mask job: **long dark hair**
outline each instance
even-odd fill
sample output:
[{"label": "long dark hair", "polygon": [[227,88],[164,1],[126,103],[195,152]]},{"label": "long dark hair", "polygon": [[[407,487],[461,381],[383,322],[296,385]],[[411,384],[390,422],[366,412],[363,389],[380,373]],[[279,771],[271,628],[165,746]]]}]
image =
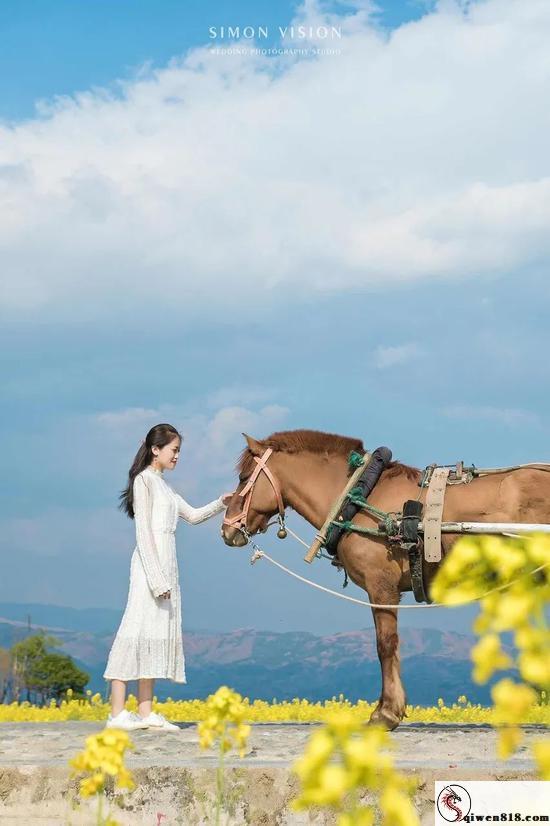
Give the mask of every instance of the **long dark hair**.
[{"label": "long dark hair", "polygon": [[132,519],[134,518],[133,497],[133,485],[135,477],[151,463],[153,458],[153,454],[152,450],[153,446],[162,448],[171,442],[177,437],[183,442],[183,438],[176,428],[169,424],[165,423],[161,423],[154,426],[149,430],[145,438],[142,442],[135,456],[129,472],[128,483],[127,487],[121,492],[119,497],[120,501],[118,508],[124,512]]}]

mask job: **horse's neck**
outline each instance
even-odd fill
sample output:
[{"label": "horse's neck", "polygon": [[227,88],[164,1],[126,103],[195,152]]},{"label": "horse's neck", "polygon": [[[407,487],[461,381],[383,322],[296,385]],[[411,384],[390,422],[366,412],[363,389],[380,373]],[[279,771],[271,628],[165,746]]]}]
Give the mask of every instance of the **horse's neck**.
[{"label": "horse's neck", "polygon": [[286,454],[280,461],[280,468],[277,473],[281,483],[285,502],[316,528],[321,528],[333,502],[346,485],[348,469],[347,457],[317,455],[309,453]]}]

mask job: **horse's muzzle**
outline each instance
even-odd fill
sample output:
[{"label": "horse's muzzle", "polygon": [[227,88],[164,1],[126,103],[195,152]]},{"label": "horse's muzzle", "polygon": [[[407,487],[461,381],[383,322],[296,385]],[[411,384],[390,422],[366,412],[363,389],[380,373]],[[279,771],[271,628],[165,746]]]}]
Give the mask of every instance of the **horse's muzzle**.
[{"label": "horse's muzzle", "polygon": [[243,547],[247,544],[247,540],[243,533],[236,527],[221,526],[221,535],[225,544],[231,547]]}]

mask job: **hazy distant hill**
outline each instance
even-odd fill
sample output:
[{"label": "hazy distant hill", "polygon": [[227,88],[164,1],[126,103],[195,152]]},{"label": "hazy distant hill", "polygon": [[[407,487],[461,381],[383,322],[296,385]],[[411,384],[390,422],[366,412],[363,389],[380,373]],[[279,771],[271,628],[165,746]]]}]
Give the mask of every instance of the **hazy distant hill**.
[{"label": "hazy distant hill", "polygon": [[[350,700],[377,698],[381,688],[374,629],[319,636],[306,632],[271,632],[240,629],[222,633],[191,631],[184,632],[187,684],[179,685],[166,680],[158,680],[154,690],[158,698],[204,697],[224,682],[251,698],[288,699],[299,696],[315,701],[343,693]],[[60,648],[74,658],[78,665],[90,674],[89,688],[105,695],[109,685],[102,676],[113,637],[121,617],[121,612],[108,609],[78,609],[36,604],[0,603],[0,647],[7,647],[29,633],[27,614],[31,616],[31,634],[41,627],[61,640]],[[400,635],[402,670],[409,702],[416,704],[434,704],[440,696],[447,702],[454,702],[460,694],[466,694],[472,701],[489,702],[489,689],[471,683],[469,653],[473,640],[471,636],[429,629],[403,628]]]},{"label": "hazy distant hill", "polygon": [[14,603],[0,602],[0,617],[27,623],[27,615],[31,615],[31,621],[33,626],[45,625],[92,632],[109,632],[112,628],[117,626],[122,615],[122,611],[106,608],[90,608],[84,609],[36,603]]}]

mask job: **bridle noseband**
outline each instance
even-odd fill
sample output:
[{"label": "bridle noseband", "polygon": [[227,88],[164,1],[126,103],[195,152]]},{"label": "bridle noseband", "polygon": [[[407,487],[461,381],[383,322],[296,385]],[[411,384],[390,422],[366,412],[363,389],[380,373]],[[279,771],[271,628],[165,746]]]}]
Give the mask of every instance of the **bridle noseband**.
[{"label": "bridle noseband", "polygon": [[[243,508],[238,514],[230,518],[224,517],[222,524],[234,527],[241,531],[248,541],[251,535],[246,526],[247,517],[255,483],[261,471],[266,474],[275,492],[279,514],[277,520],[280,526],[277,535],[280,538],[285,538],[287,534],[284,522],[284,506],[279,484],[267,466],[267,460],[273,451],[272,448],[267,448],[261,457],[253,456],[253,458],[256,463],[256,467],[247,481],[243,489],[239,493],[239,497],[244,497]],[[267,523],[266,528],[272,523]]]}]

